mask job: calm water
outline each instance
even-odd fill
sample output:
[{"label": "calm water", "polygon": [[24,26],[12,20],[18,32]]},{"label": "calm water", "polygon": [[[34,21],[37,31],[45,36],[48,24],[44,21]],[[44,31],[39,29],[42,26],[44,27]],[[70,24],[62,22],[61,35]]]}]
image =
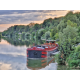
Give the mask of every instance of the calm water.
[{"label": "calm water", "polygon": [[25,46],[27,45],[21,46],[16,46],[12,45],[8,42],[7,41],[2,39],[0,43],[0,70],[37,70],[35,69],[42,70],[55,70],[60,69],[60,66],[59,68],[57,64],[54,59],[54,58],[40,59],[35,60],[34,58],[34,60],[28,59],[27,60],[26,53],[26,49],[29,48]]}]

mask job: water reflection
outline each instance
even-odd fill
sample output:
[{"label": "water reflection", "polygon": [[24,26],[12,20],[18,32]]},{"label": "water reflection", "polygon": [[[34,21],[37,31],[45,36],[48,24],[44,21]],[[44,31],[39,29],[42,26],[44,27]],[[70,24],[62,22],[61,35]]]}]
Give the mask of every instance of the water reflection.
[{"label": "water reflection", "polygon": [[26,57],[21,55],[15,56],[8,54],[0,54],[0,61],[1,65],[0,63],[0,69],[3,70],[7,69],[18,70],[22,70],[27,69],[26,66],[25,62],[26,64]]},{"label": "water reflection", "polygon": [[0,35],[0,43],[1,41],[1,33]]},{"label": "water reflection", "polygon": [[39,44],[43,44],[45,42],[41,40],[40,39],[35,42],[35,40],[25,40],[27,39],[22,40],[24,39],[20,40],[16,38],[14,39],[15,38],[10,38],[4,37],[3,39],[5,40],[12,45],[17,46],[22,46],[26,45],[28,47],[33,45],[33,43]]},{"label": "water reflection", "polygon": [[[12,41],[13,45],[7,41],[6,41],[2,39],[0,43],[0,70],[30,70],[34,69],[43,70],[57,70],[57,65],[54,60],[53,58],[49,58],[36,60],[31,60],[29,59],[28,61],[26,54],[26,50],[28,47],[24,45],[22,46],[21,47],[18,43],[18,47],[17,45],[16,47]],[[28,66],[27,64],[28,62]]]},{"label": "water reflection", "polygon": [[18,69],[16,70],[22,70],[27,69],[26,66],[26,58],[27,60],[26,55],[26,51],[27,47],[26,46],[22,46],[21,48],[21,46],[17,46],[15,47],[14,45],[10,45],[7,41],[3,40],[1,40],[0,45],[0,70],[10,70],[10,69],[14,70]]},{"label": "water reflection", "polygon": [[11,64],[8,64],[0,62],[0,70],[8,70],[12,69],[11,66]]},{"label": "water reflection", "polygon": [[51,58],[46,58],[40,59],[42,58],[38,59],[31,59],[27,58],[27,66],[29,69],[36,70],[44,68],[47,66],[49,66],[50,63],[55,63],[54,58],[49,57]]},{"label": "water reflection", "polygon": [[0,41],[1,43],[1,39],[0,37]]},{"label": "water reflection", "polygon": [[26,51],[27,47],[25,46],[19,47],[21,46],[14,47],[16,46],[11,45],[4,40],[2,40],[0,44],[0,54],[10,54],[15,56],[20,55],[24,55],[25,56]]}]

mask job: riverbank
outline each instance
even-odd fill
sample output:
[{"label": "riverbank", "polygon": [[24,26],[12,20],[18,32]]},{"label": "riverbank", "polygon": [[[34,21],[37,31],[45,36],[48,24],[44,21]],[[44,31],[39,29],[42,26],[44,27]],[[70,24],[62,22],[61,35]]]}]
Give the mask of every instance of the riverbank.
[{"label": "riverbank", "polygon": [[[80,45],[78,45],[77,47],[76,45],[74,52],[71,52],[69,56],[68,55],[65,61],[63,55],[64,57],[64,53],[62,56],[61,53],[57,54],[54,56],[56,61],[58,64],[59,65],[66,66],[67,69],[73,69],[71,70],[76,69],[74,70],[78,69],[76,70],[80,69]],[[63,63],[64,63],[64,64],[63,65]]]}]

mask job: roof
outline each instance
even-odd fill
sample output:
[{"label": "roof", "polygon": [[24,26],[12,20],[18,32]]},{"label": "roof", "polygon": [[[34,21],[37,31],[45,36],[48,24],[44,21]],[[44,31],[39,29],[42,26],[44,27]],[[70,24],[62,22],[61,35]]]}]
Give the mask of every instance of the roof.
[{"label": "roof", "polygon": [[48,41],[57,41],[55,40],[45,40]]},{"label": "roof", "polygon": [[50,41],[57,41],[55,40],[49,40],[43,39],[41,40]]}]

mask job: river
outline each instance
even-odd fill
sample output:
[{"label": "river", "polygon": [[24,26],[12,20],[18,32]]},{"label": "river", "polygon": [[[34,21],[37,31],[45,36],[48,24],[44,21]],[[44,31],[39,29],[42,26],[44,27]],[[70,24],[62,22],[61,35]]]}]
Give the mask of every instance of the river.
[{"label": "river", "polygon": [[[62,68],[58,67],[58,65],[56,61],[55,63],[54,57],[43,59],[38,59],[36,60],[34,59],[35,60],[27,59],[26,50],[29,46],[27,47],[25,44],[21,46],[22,45],[18,45],[16,46],[11,43],[10,43],[7,41],[3,39],[1,39],[0,44],[0,70],[53,70],[62,69]],[[63,68],[63,70],[64,69],[66,68]]]}]

